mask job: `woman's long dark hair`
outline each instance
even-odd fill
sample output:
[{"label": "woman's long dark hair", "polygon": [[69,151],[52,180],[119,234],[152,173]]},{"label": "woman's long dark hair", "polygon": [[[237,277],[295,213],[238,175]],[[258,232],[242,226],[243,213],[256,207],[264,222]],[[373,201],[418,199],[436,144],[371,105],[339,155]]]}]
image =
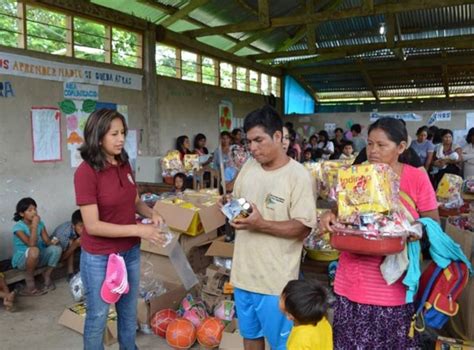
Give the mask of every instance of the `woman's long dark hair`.
[{"label": "woman's long dark hair", "polygon": [[474,128],[470,128],[466,137],[466,142],[469,144],[473,143],[474,129]]},{"label": "woman's long dark hair", "polygon": [[[202,140],[206,140],[206,136],[204,134],[200,133],[196,134],[196,135],[194,139],[194,145],[193,145],[195,150],[198,149],[199,149],[199,142]],[[206,148],[205,146],[204,148]]]},{"label": "woman's long dark hair", "polygon": [[322,130],[317,134],[321,137],[324,137],[325,141],[324,142],[324,146],[322,148],[324,149],[327,145],[329,141],[329,136],[327,131],[326,130]]},{"label": "woman's long dark hair", "polygon": [[21,220],[22,218],[21,213],[23,213],[29,209],[30,205],[32,205],[37,208],[37,204],[34,199],[33,199],[29,197],[25,197],[27,198],[23,198],[17,203],[16,208],[16,210],[14,214],[13,220],[17,222]]},{"label": "woman's long dark hair", "polygon": [[184,149],[184,141],[187,139],[189,139],[188,136],[184,135],[182,135],[178,137],[176,141],[176,149],[181,152],[185,153],[190,150]]},{"label": "woman's long dark hair", "polygon": [[[128,132],[128,128],[124,116],[115,110],[109,109],[101,109],[92,113],[87,120],[84,130],[84,143],[79,149],[82,159],[92,167],[99,171],[105,168],[107,162],[106,155],[102,148],[101,144],[104,137],[110,129],[112,121],[115,119],[120,119],[124,125],[125,138]],[[121,164],[128,162],[129,157],[124,147],[119,155],[115,156],[115,159]]]}]

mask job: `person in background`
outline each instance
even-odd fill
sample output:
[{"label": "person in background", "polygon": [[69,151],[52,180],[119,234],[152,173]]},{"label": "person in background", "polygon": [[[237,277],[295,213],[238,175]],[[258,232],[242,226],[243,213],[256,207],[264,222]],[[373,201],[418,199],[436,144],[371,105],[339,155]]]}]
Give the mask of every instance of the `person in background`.
[{"label": "person in background", "polygon": [[[140,199],[127,153],[124,147],[128,129],[124,115],[110,109],[99,109],[90,114],[84,127],[84,142],[80,149],[81,156],[84,160],[77,169],[74,176],[76,203],[80,208],[85,227],[81,239],[81,249],[80,270],[85,293],[87,308],[85,319],[83,340],[85,350],[103,349],[103,338],[110,307],[109,300],[103,299],[101,291],[106,276],[109,254],[119,254],[125,263],[128,286],[128,293],[120,295],[115,305],[117,316],[117,327],[119,349],[136,349],[137,303],[140,275],[140,240],[144,239],[152,244],[162,244],[167,241],[160,229],[163,220],[157,211],[149,207]],[[136,213],[152,220],[152,224],[136,224]]]},{"label": "person in background", "polygon": [[68,282],[73,276],[74,270],[74,254],[81,246],[81,236],[83,232],[84,228],[84,224],[82,218],[80,210],[73,211],[70,221],[67,221],[57,227],[53,232],[52,236],[57,238],[59,240],[59,244],[62,249],[62,253],[60,261],[66,261],[67,267],[67,278]]},{"label": "person in background", "polygon": [[233,129],[231,134],[232,136],[232,143],[233,145],[237,145],[244,146],[242,135],[242,131],[240,128],[236,128],[234,129]]},{"label": "person in background", "polygon": [[184,161],[184,156],[187,154],[192,154],[191,150],[190,149],[190,141],[187,135],[182,135],[178,137],[176,141],[176,151],[177,149],[180,153],[180,157],[181,161]]},{"label": "person in background", "polygon": [[362,128],[360,124],[353,124],[350,129],[352,136],[353,148],[356,153],[360,153],[367,145],[367,143],[365,139],[361,134],[362,130]]},{"label": "person in background", "polygon": [[431,165],[433,157],[434,149],[435,147],[429,139],[428,141],[428,133],[429,131],[427,126],[423,126],[418,129],[416,134],[417,138],[411,142],[410,148],[416,152],[419,157],[421,162],[427,171],[428,171]]},{"label": "person in background", "polygon": [[[13,239],[14,251],[12,259],[12,266],[20,270],[26,270],[26,288],[18,293],[22,296],[36,296],[44,294],[48,291],[54,290],[55,286],[51,278],[52,271],[57,265],[61,256],[62,250],[57,244],[58,240],[51,240],[46,230],[45,225],[38,214],[37,205],[33,198],[22,198],[17,204],[13,219],[16,223],[13,227]],[[40,289],[35,286],[34,274],[35,268],[44,266],[48,268],[43,272],[44,284],[44,288]]]},{"label": "person in background", "polygon": [[285,126],[283,126],[283,137],[282,141],[283,149],[284,150],[286,154],[287,153],[290,145],[290,136],[288,128]]},{"label": "person in background", "polygon": [[184,191],[186,188],[186,175],[183,173],[176,173],[173,178],[173,188],[172,192],[175,193],[179,193],[184,192]]},{"label": "person in background", "polygon": [[291,129],[290,131],[289,129],[290,137],[290,148],[288,152],[288,155],[292,158],[299,162],[301,160],[302,156],[302,150],[300,146],[297,142],[297,134],[295,130]]},{"label": "person in background", "polygon": [[[335,294],[333,330],[334,349],[373,349],[375,344],[378,349],[418,349],[420,345],[418,333],[412,338],[408,337],[412,319],[415,312],[414,304],[405,302],[407,290],[401,278],[389,286],[383,277],[380,267],[384,260],[382,256],[363,255],[341,252],[335,279],[334,290]],[[381,118],[369,126],[367,152],[369,163],[383,163],[389,165],[400,178],[400,188],[411,201],[400,198],[406,213],[413,221],[421,217],[429,217],[439,222],[436,196],[426,171],[402,163],[398,160],[407,148],[408,135],[405,126],[399,120],[392,118]],[[337,220],[337,212],[327,212],[321,216],[320,231],[333,233],[333,225]]]},{"label": "person in background", "polygon": [[234,182],[238,172],[233,160],[231,146],[232,139],[231,134],[227,131],[222,131],[220,134],[220,140],[222,156],[222,161],[220,155],[218,147],[214,153],[213,168],[220,171],[220,167],[221,161],[224,168],[224,174],[226,185],[225,192],[231,192],[233,187]]},{"label": "person in background", "polygon": [[333,349],[333,341],[332,328],[327,319],[327,311],[329,307],[327,291],[321,284],[315,281],[303,280],[293,280],[288,282],[281,294],[279,305],[280,309],[293,324],[287,343],[287,350],[329,350]]},{"label": "person in background", "polygon": [[344,141],[342,152],[339,157],[339,159],[343,159],[343,160],[347,159],[351,159],[355,158],[354,154],[352,153],[354,152],[353,147],[353,142],[351,141]]},{"label": "person in background", "polygon": [[308,142],[307,148],[313,149],[317,149],[318,147],[318,136],[316,135],[311,135],[309,139],[309,144]]},{"label": "person in background", "polygon": [[428,140],[430,140],[433,144],[434,145],[440,144],[442,140],[441,133],[443,129],[441,129],[434,125],[433,125],[428,128]]},{"label": "person in background", "polygon": [[462,152],[462,156],[464,164],[464,178],[466,179],[469,177],[473,177],[474,175],[474,128],[471,128],[468,133],[466,137],[466,139],[467,145],[463,147]]},{"label": "person in background", "polygon": [[329,141],[329,136],[327,132],[328,131],[322,130],[317,134],[319,135],[319,139],[318,148],[322,150],[323,155],[323,159],[327,160],[328,159],[330,158],[332,154],[334,154],[335,150],[334,145],[332,141]]},{"label": "person in background", "polygon": [[306,149],[303,154],[303,159],[302,163],[311,162],[313,162],[313,153],[311,149]]},{"label": "person in background", "polygon": [[194,141],[194,153],[199,155],[199,157],[203,157],[203,159],[207,158],[204,162],[199,161],[201,166],[205,166],[209,165],[212,161],[212,155],[209,155],[209,152],[206,146],[206,142],[207,140],[205,135],[201,133],[199,133],[195,136]]},{"label": "person in background", "polygon": [[462,148],[458,145],[453,143],[453,134],[451,130],[447,129],[443,129],[440,134],[442,142],[435,146],[432,174],[433,176],[433,184],[435,189],[436,189],[444,174],[448,173],[457,175],[461,175],[461,166],[463,162],[462,153]]},{"label": "person in background", "polygon": [[342,128],[339,127],[335,129],[335,136],[331,141],[333,142],[336,154],[340,155],[344,146],[344,132]]}]

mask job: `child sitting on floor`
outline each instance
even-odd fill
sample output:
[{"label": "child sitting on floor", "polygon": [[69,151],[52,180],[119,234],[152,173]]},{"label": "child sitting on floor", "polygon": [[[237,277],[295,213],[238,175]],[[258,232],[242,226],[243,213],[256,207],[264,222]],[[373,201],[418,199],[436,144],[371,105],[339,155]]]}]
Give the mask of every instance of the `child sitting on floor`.
[{"label": "child sitting on floor", "polygon": [[53,237],[55,237],[59,240],[59,244],[62,249],[61,261],[67,261],[67,278],[68,282],[73,276],[74,268],[74,255],[75,251],[81,247],[81,236],[84,229],[84,225],[81,214],[80,210],[77,210],[72,214],[71,221],[67,221],[60,225],[55,229],[53,233]]},{"label": "child sitting on floor", "polygon": [[[19,295],[28,296],[35,296],[45,294],[47,291],[56,289],[51,279],[51,274],[53,270],[57,265],[61,255],[62,249],[56,245],[59,241],[50,239],[46,230],[45,225],[37,213],[37,203],[31,198],[23,198],[17,203],[14,218],[15,224],[13,228],[13,239],[14,253],[12,259],[12,266],[20,270],[26,270],[26,288],[19,293]],[[43,272],[43,276],[45,285],[43,289],[35,287],[34,274],[36,267],[47,266],[46,270]]]},{"label": "child sitting on floor", "polygon": [[183,173],[177,173],[174,175],[173,182],[174,186],[173,188],[173,192],[176,193],[184,192],[184,191],[186,188],[186,175]]},{"label": "child sitting on floor", "polygon": [[280,298],[280,310],[285,313],[288,319],[293,321],[294,325],[287,342],[287,349],[290,350],[322,350],[333,349],[332,334],[332,329],[326,317],[328,306],[326,289],[318,283],[314,281],[300,280],[291,280],[285,287]]},{"label": "child sitting on floor", "polygon": [[8,286],[5,281],[4,276],[1,272],[0,274],[0,298],[3,298],[3,303],[7,311],[13,311],[13,305],[15,297],[15,292],[10,292]]}]

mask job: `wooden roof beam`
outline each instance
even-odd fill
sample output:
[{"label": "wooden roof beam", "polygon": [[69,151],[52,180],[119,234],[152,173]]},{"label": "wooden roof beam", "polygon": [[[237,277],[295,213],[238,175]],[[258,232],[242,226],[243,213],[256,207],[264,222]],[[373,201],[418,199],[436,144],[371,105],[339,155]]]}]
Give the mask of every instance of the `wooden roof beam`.
[{"label": "wooden roof beam", "polygon": [[234,53],[249,45],[262,37],[270,33],[273,29],[270,28],[262,31],[259,31],[250,36],[246,39],[241,41],[233,46],[227,49],[226,51],[230,53]]},{"label": "wooden roof beam", "polygon": [[[459,36],[454,36],[438,38],[421,39],[411,40],[397,41],[392,48],[409,48],[413,47],[418,48],[427,48],[450,47],[469,49],[474,49],[474,35],[461,35]],[[333,48],[318,48],[315,53],[320,55],[327,54],[333,54],[337,52],[342,53],[340,54],[346,53],[347,55],[356,54],[390,48],[387,43],[372,43],[374,44],[353,45],[341,46]],[[252,55],[247,55],[248,58],[257,60],[310,55],[309,50],[297,50],[293,51],[283,51]],[[311,58],[309,59],[300,59],[300,63],[311,63]]]},{"label": "wooden roof beam", "polygon": [[446,99],[450,97],[449,86],[449,76],[448,69],[447,65],[443,65],[442,68],[442,77],[443,87],[446,95]]},{"label": "wooden roof beam", "polygon": [[[403,62],[398,61],[378,62],[372,62],[364,67],[367,71],[378,70],[391,70],[392,72],[395,70],[404,70],[408,68],[427,67],[439,67],[443,65],[451,66],[452,65],[473,65],[473,57],[468,55],[466,56],[436,57],[413,59],[408,59]],[[359,71],[359,67],[354,64],[334,64],[336,65],[298,68],[287,69],[287,72],[292,74],[299,75],[324,74],[340,74]]]},{"label": "wooden roof beam", "polygon": [[270,27],[270,15],[269,4],[269,0],[258,0],[258,16],[259,22],[262,26],[266,27]]},{"label": "wooden roof beam", "polygon": [[[306,37],[308,50],[311,54],[316,52],[316,23],[306,24]],[[307,14],[313,14],[315,11],[314,0],[306,0],[306,8]]]},{"label": "wooden roof beam", "polygon": [[363,0],[362,3],[362,7],[364,11],[371,12],[374,10],[374,0]]},{"label": "wooden roof beam", "polygon": [[177,21],[184,18],[186,16],[197,8],[206,4],[210,0],[191,0],[190,2],[183,7],[167,18],[163,21],[159,23],[165,27],[168,27],[173,24]]},{"label": "wooden roof beam", "polygon": [[374,5],[372,10],[361,7],[337,11],[329,10],[309,14],[272,18],[268,27],[257,21],[250,21],[242,23],[231,24],[209,28],[204,28],[191,30],[183,32],[191,37],[197,37],[236,32],[243,32],[261,30],[269,27],[281,27],[297,25],[303,25],[344,19],[356,17],[361,17],[373,15],[379,15],[387,13],[394,13],[444,7],[474,3],[474,0],[408,0],[397,3],[391,3]]},{"label": "wooden roof beam", "polygon": [[369,74],[365,68],[363,64],[364,63],[359,63],[360,69],[361,72],[365,82],[369,88],[373,95],[377,101],[379,100],[379,96],[374,84]]}]

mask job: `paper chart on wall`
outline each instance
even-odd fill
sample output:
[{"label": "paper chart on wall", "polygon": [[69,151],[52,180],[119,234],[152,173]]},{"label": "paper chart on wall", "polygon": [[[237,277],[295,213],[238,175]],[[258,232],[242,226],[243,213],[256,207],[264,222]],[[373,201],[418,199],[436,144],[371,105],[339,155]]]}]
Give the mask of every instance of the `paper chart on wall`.
[{"label": "paper chart on wall", "polygon": [[83,144],[84,140],[83,130],[88,117],[96,108],[96,101],[88,100],[64,100],[59,104],[62,112],[66,116],[67,134],[66,144],[70,154],[71,167],[78,167],[82,161],[81,157],[78,150],[81,145]]},{"label": "paper chart on wall", "polygon": [[37,162],[62,161],[61,150],[61,115],[59,109],[52,107],[33,107],[31,111],[32,138],[33,148],[33,161]]}]

